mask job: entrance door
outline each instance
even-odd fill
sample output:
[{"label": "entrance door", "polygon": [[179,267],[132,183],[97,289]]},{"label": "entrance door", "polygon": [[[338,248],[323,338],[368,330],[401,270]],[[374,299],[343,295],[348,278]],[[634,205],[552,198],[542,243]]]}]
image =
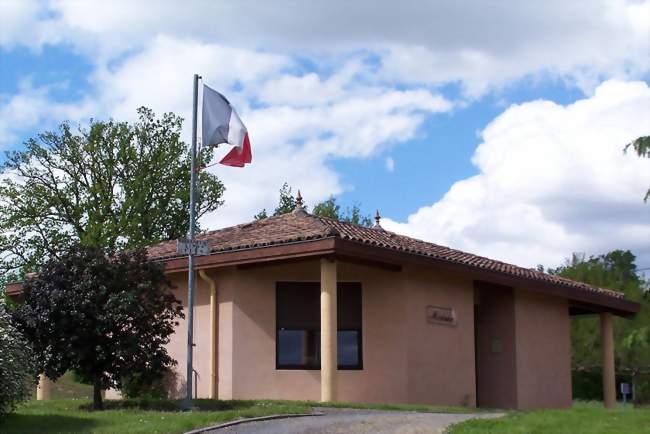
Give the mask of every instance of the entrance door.
[{"label": "entrance door", "polygon": [[475,282],[475,306],[474,313],[476,390],[477,406],[489,408],[515,408],[517,403],[516,386],[516,369],[514,309],[514,293],[512,288],[480,282]]}]

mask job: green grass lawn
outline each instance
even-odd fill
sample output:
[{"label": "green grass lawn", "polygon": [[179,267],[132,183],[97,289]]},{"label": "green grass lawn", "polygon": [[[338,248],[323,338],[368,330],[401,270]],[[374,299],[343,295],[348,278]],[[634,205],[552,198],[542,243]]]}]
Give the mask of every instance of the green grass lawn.
[{"label": "green grass lawn", "polygon": [[196,401],[202,411],[184,412],[176,411],[176,403],[150,401],[136,402],[105,401],[106,411],[89,411],[90,400],[63,399],[48,401],[31,401],[22,405],[0,425],[0,433],[12,434],[98,433],[182,433],[193,429],[238,419],[276,414],[303,413],[310,411],[310,407],[300,403],[291,403],[264,401]]},{"label": "green grass lawn", "polygon": [[619,405],[616,409],[605,410],[600,402],[575,402],[571,410],[549,410],[525,412],[510,412],[504,418],[488,420],[472,420],[455,425],[448,430],[448,434],[614,434],[650,434],[650,407],[636,408],[630,405]]},{"label": "green grass lawn", "polygon": [[359,408],[424,412],[468,412],[476,409],[453,407],[437,407],[422,405],[399,405],[340,403],[324,404],[316,402],[258,400],[254,401],[233,401],[195,400],[199,410],[190,412],[179,412],[177,401],[155,400],[109,400],[104,402],[106,411],[90,411],[91,401],[87,399],[56,399],[49,401],[30,401],[22,405],[0,425],[0,432],[8,434],[103,433],[181,433],[194,429],[243,418],[292,413],[309,413],[316,407]]},{"label": "green grass lawn", "polygon": [[[105,433],[181,433],[193,429],[238,419],[276,414],[309,413],[316,407],[322,407],[323,403],[292,401],[232,401],[196,400],[199,411],[179,412],[177,401],[146,400],[105,401],[106,410],[98,412],[90,411],[90,399],[58,399],[50,401],[31,401],[22,405],[0,425],[0,432],[4,434]],[[601,403],[575,403],[573,409],[523,412],[509,412],[504,418],[493,420],[474,420],[455,425],[449,429],[448,434],[588,434],[633,434],[650,433],[650,408],[634,408],[630,406],[620,406],[614,410],[603,410]],[[476,412],[478,409],[451,407],[436,407],[420,405],[390,405],[335,403],[326,406],[346,408],[360,408],[428,412]]]}]

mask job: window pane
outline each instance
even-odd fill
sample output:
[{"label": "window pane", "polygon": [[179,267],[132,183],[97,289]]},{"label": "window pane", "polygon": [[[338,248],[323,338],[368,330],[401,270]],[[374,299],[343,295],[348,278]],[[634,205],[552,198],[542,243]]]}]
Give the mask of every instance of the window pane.
[{"label": "window pane", "polygon": [[359,365],[360,347],[359,331],[338,331],[337,337],[338,347],[338,360],[337,362],[339,366],[347,366],[351,367]]},{"label": "window pane", "polygon": [[318,332],[313,330],[284,330],[278,330],[278,366],[298,367],[302,366],[312,368],[318,368],[320,364],[319,356],[320,344],[318,338]]},{"label": "window pane", "polygon": [[285,330],[278,330],[278,363],[281,365],[299,365],[303,364],[304,356],[303,344],[305,331]]}]

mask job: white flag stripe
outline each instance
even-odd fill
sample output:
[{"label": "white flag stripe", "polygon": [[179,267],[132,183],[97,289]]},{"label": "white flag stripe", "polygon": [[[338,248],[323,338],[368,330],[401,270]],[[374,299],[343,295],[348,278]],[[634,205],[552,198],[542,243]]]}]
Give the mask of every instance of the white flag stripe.
[{"label": "white flag stripe", "polygon": [[238,115],[234,109],[232,108],[229,121],[228,136],[227,138],[229,143],[236,146],[241,150],[243,145],[244,137],[247,131]]},{"label": "white flag stripe", "polygon": [[203,146],[218,145],[225,142],[235,146],[241,145],[239,143],[233,143],[228,140],[229,134],[229,127],[232,109],[227,100],[219,93],[205,85],[203,88],[202,126]]}]

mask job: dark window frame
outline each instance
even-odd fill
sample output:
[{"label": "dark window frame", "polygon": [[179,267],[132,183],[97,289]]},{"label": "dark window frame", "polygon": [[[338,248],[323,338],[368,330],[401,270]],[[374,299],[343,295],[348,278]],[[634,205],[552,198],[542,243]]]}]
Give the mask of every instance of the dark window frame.
[{"label": "dark window frame", "polygon": [[[296,328],[281,328],[279,318],[279,307],[280,287],[285,284],[296,285],[302,284],[309,285],[317,285],[320,289],[320,282],[316,281],[276,281],[275,302],[275,332],[275,354],[276,370],[305,370],[309,371],[321,369],[320,338],[320,327]],[[300,364],[280,364],[280,344],[279,333],[281,330],[290,331],[300,331],[315,332],[318,341],[317,352],[318,365]],[[339,332],[353,331],[357,333],[358,337],[357,342],[358,347],[357,352],[358,363],[354,365],[339,365],[337,362],[337,370],[343,370],[358,371],[363,370],[363,291],[361,282],[337,282],[337,293],[346,285],[358,285],[360,296],[360,328],[339,328],[337,323],[337,359],[338,357],[338,336]]]}]

